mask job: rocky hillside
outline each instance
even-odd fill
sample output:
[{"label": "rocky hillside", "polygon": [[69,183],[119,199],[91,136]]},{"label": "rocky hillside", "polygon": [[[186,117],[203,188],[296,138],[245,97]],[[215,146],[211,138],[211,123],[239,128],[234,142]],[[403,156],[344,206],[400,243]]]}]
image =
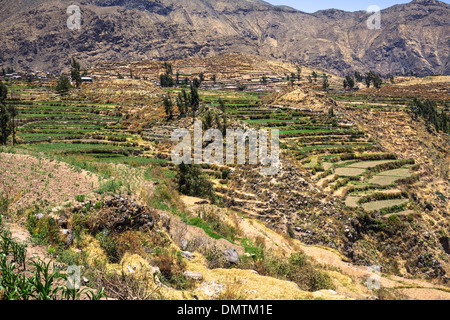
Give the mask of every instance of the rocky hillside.
[{"label": "rocky hillside", "polygon": [[[0,65],[20,68],[29,67],[36,70],[60,71],[68,66],[70,56],[77,56],[83,65],[92,65],[99,61],[158,59],[173,59],[210,56],[225,53],[238,52],[285,60],[326,69],[342,75],[351,70],[365,71],[371,69],[385,74],[389,73],[414,71],[420,75],[437,74],[450,74],[449,53],[449,21],[450,5],[434,0],[415,0],[408,4],[397,5],[382,11],[381,16],[382,30],[368,30],[366,23],[369,14],[364,11],[351,13],[337,10],[327,10],[309,14],[287,7],[273,6],[263,1],[255,0],[240,1],[236,0],[157,0],[153,1],[141,0],[84,0],[79,2],[44,0],[35,1],[23,0],[13,1],[0,0],[0,37],[2,44],[0,55]],[[67,26],[67,6],[77,3],[81,9],[82,19],[81,30],[69,30]]]}]

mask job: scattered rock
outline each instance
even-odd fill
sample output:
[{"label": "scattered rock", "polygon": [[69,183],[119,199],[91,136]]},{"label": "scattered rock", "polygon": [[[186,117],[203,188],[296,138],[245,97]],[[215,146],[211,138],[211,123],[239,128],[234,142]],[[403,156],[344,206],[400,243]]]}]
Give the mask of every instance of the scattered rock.
[{"label": "scattered rock", "polygon": [[202,274],[197,272],[186,271],[182,274],[189,280],[197,281],[201,281],[203,280],[203,276]]},{"label": "scattered rock", "polygon": [[66,229],[67,229],[68,220],[66,216],[62,216],[57,219],[57,222],[58,224],[61,228]]},{"label": "scattered rock", "polygon": [[61,229],[60,231],[62,235],[66,238],[65,243],[65,249],[69,248],[72,245],[75,238],[75,237],[72,230],[66,229]]},{"label": "scattered rock", "polygon": [[44,214],[43,213],[39,213],[35,215],[35,218],[38,220],[42,219],[44,216]]},{"label": "scattered rock", "polygon": [[200,298],[204,297],[207,299],[211,300],[215,299],[220,296],[220,295],[223,291],[225,289],[225,285],[220,283],[205,281],[194,291],[194,294]]},{"label": "scattered rock", "polygon": [[58,207],[54,207],[51,211],[52,213],[56,213],[61,211],[64,209],[60,206],[56,206]]},{"label": "scattered rock", "polygon": [[195,255],[190,252],[186,251],[181,251],[181,255],[185,258],[191,261],[192,260],[195,258]]}]

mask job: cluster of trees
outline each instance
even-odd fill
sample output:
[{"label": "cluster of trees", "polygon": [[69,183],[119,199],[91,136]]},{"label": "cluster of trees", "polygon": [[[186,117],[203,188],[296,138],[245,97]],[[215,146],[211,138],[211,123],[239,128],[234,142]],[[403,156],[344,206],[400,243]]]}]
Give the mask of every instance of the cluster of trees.
[{"label": "cluster of trees", "polygon": [[413,76],[417,77],[418,75],[419,74],[412,72],[414,71],[407,71],[403,72],[396,72],[396,75],[399,76],[405,76],[403,77]]},{"label": "cluster of trees", "polygon": [[[191,83],[188,77],[187,77],[182,80],[181,81],[179,72],[176,73],[175,79],[173,79],[173,69],[171,64],[165,62],[164,65],[165,73],[160,74],[160,83],[161,87],[168,87],[179,86],[179,85],[187,87],[187,86],[192,85],[196,88],[200,87],[205,78],[203,73],[200,73],[199,78],[194,78]],[[216,82],[216,77],[214,74],[211,79],[212,81]]]},{"label": "cluster of trees", "polygon": [[[295,81],[298,80],[300,81],[301,79],[301,75],[302,69],[300,66],[296,66],[296,73],[292,72],[291,73],[290,75],[286,74],[285,75],[286,80],[290,82],[293,87]],[[268,80],[267,76],[265,74],[261,76],[260,83],[262,84],[267,84]]]},{"label": "cluster of trees", "polygon": [[[332,77],[325,74],[320,75],[315,71],[313,71],[310,76],[309,74],[307,78],[310,84],[311,83],[316,83],[318,79],[318,78],[322,78],[322,86],[324,90],[328,90],[329,88],[329,84],[328,79]],[[301,73],[301,68],[299,68],[298,74],[299,78]]]},{"label": "cluster of trees", "polygon": [[428,127],[431,125],[435,125],[436,131],[441,131],[446,133],[450,133],[450,117],[443,109],[439,112],[437,108],[437,104],[435,101],[427,100],[422,101],[416,98],[414,98],[410,105],[411,111],[413,115],[413,118],[417,120],[418,117],[423,117]]},{"label": "cluster of trees", "polygon": [[[173,72],[172,65],[166,62],[164,64],[165,73],[161,74],[160,77],[160,83],[161,87],[173,87],[175,83],[172,74],[173,76]],[[178,80],[178,73],[177,75],[177,82]]]},{"label": "cluster of trees", "polygon": [[[73,57],[71,61],[71,70],[70,75],[71,79],[75,84],[76,87],[79,88],[82,82],[82,78],[81,67],[74,57]],[[69,91],[72,87],[69,77],[65,76],[66,75],[61,75],[57,83],[57,85],[55,89],[57,92],[62,93]],[[83,76],[86,75],[86,71],[84,71]]]},{"label": "cluster of trees", "polygon": [[6,74],[10,74],[14,73],[14,69],[12,67],[8,67],[5,69],[6,68],[2,68],[2,74],[5,78]]},{"label": "cluster of trees", "polygon": [[13,146],[16,142],[16,127],[15,120],[18,114],[17,109],[14,104],[7,104],[6,101],[8,93],[8,88],[4,83],[0,82],[0,145],[6,145],[8,138],[12,133],[13,139]]},{"label": "cluster of trees", "polygon": [[[196,113],[199,109],[200,105],[200,99],[197,88],[191,83],[189,93],[184,89],[179,93],[176,99],[176,104],[181,117],[185,116],[190,113],[195,120]],[[165,112],[169,120],[173,118],[174,110],[174,104],[171,97],[169,93],[164,97],[163,102]]]},{"label": "cluster of trees", "polygon": [[215,127],[218,129],[225,135],[228,124],[226,110],[226,106],[224,101],[220,99],[218,100],[219,104],[219,109],[221,112],[220,114],[210,109],[206,112],[203,118],[203,121],[204,129],[207,130],[213,127],[215,122]]},{"label": "cluster of trees", "polygon": [[380,74],[376,73],[372,72],[374,71],[370,71],[366,74],[365,78],[365,82],[368,89],[369,88],[371,84],[372,82],[375,88],[380,88],[383,82]]},{"label": "cluster of trees", "polygon": [[[347,74],[343,82],[344,89],[353,89],[355,86],[356,82],[365,82],[365,83],[368,89],[372,83],[376,88],[380,88],[383,82],[381,75],[372,71],[367,72],[365,76],[363,76],[360,72],[356,71],[352,74]],[[393,76],[388,75],[387,77],[393,82]]]},{"label": "cluster of trees", "polygon": [[343,83],[344,89],[350,88],[348,89],[353,89],[355,85],[355,81],[352,76],[348,75],[347,75],[344,80]]}]

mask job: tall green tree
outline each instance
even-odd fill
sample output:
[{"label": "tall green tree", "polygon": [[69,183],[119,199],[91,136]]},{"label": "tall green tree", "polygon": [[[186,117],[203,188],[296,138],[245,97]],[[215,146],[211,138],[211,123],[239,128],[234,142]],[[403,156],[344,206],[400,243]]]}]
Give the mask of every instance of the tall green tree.
[{"label": "tall green tree", "polygon": [[374,73],[372,77],[372,79],[373,83],[376,88],[380,88],[383,82],[380,74]]},{"label": "tall green tree", "polygon": [[164,97],[163,103],[166,115],[167,115],[168,119],[168,120],[172,119],[173,115],[173,105],[172,100],[169,93]]},{"label": "tall green tree", "polygon": [[349,87],[347,88],[353,89],[355,85],[355,82],[353,78],[349,75],[347,75],[344,80],[344,88],[345,88]]},{"label": "tall green tree", "polygon": [[302,69],[300,66],[296,66],[297,72],[297,78],[300,82],[301,79],[301,75]]},{"label": "tall green tree", "polygon": [[11,135],[12,131],[10,123],[11,118],[7,108],[5,104],[2,102],[0,102],[0,145],[6,145],[8,137]]},{"label": "tall green tree", "polygon": [[160,81],[161,87],[173,87],[174,83],[174,81],[171,75],[166,73],[160,75]]},{"label": "tall green tree", "polygon": [[164,62],[164,65],[165,73],[169,75],[172,75],[173,73],[172,65],[166,62]]},{"label": "tall green tree", "polygon": [[3,82],[0,82],[0,145],[6,145],[7,141],[8,138],[11,133],[10,119],[10,115],[6,106],[5,101],[7,97],[8,92],[8,88],[6,86]]},{"label": "tall green tree", "polygon": [[77,88],[79,88],[81,84],[82,80],[81,79],[81,70],[80,65],[73,56],[71,66],[71,78],[75,83]]},{"label": "tall green tree", "polygon": [[7,107],[7,112],[9,113],[10,117],[10,124],[13,141],[13,147],[16,143],[16,118],[18,115],[18,110],[14,104],[9,104]]},{"label": "tall green tree", "polygon": [[193,83],[192,83],[195,88],[199,88],[201,85],[201,80],[197,78],[194,78],[193,81]]},{"label": "tall green tree", "polygon": [[4,102],[6,100],[8,92],[8,88],[7,87],[4,83],[0,81],[0,102]]},{"label": "tall green tree", "polygon": [[329,84],[328,77],[326,74],[323,78],[322,84],[322,88],[324,91],[328,91],[330,86]]},{"label": "tall green tree", "polygon": [[221,99],[219,99],[219,109],[221,110],[222,114],[221,120],[218,114],[216,114],[216,122],[223,134],[227,133],[226,132],[228,119],[227,120],[226,106],[225,102]]},{"label": "tall green tree", "polygon": [[186,91],[186,90],[183,89],[182,92],[179,93],[177,98],[176,101],[180,116],[185,117],[189,110],[190,101],[190,98]]},{"label": "tall green tree", "polygon": [[355,71],[354,74],[355,80],[358,82],[362,82],[363,80],[363,76],[357,71]]},{"label": "tall green tree", "polygon": [[190,107],[192,114],[194,122],[195,121],[196,113],[199,109],[200,105],[200,98],[197,89],[194,85],[191,84],[190,89],[191,90],[190,95]]},{"label": "tall green tree", "polygon": [[261,79],[261,83],[264,84],[268,83],[267,82],[267,78],[266,75],[263,75]]}]

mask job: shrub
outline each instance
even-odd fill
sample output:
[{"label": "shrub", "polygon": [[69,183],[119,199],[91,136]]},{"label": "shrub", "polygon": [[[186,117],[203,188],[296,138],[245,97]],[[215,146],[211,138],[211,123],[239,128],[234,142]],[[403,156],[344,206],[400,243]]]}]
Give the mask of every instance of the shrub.
[{"label": "shrub", "polygon": [[216,246],[212,246],[210,247],[202,248],[202,252],[207,262],[207,266],[209,269],[224,268],[228,268],[230,267],[230,263],[226,260],[224,255],[222,251],[218,248]]},{"label": "shrub", "polygon": [[60,229],[54,218],[50,217],[43,217],[38,220],[34,214],[30,213],[28,216],[27,224],[28,230],[32,236],[35,241],[41,244],[58,246],[62,243],[60,235]]},{"label": "shrub", "polygon": [[101,247],[105,252],[107,256],[109,261],[112,263],[117,263],[120,261],[121,257],[119,253],[118,247],[118,243],[116,239],[113,235],[111,235],[110,231],[106,229],[103,230],[103,231],[99,233],[96,237]]},{"label": "shrub", "polygon": [[154,260],[155,264],[157,265],[161,272],[161,281],[173,287],[178,290],[185,290],[191,287],[193,283],[186,278],[183,273],[186,269],[186,265],[182,258],[180,252],[173,250],[167,250],[159,250],[158,251]]},{"label": "shrub", "polygon": [[397,199],[407,198],[408,197],[408,193],[407,192],[395,193],[384,193],[381,192],[377,193],[373,193],[367,196],[362,197],[358,200],[358,204],[362,204],[374,201],[386,200]]},{"label": "shrub", "polygon": [[127,252],[134,254],[136,254],[143,255],[144,253],[141,240],[138,233],[133,231],[127,231],[122,234],[121,234],[116,237],[117,247],[117,252],[120,257],[124,256]]},{"label": "shrub", "polygon": [[121,188],[123,185],[122,181],[116,181],[115,179],[111,179],[102,184],[101,185],[96,191],[96,193],[101,194],[110,193],[114,193],[112,194],[119,192]]},{"label": "shrub", "polygon": [[84,202],[86,197],[85,195],[76,195],[75,198],[76,201],[79,202]]},{"label": "shrub", "polygon": [[302,290],[315,291],[325,289],[335,289],[334,283],[329,275],[323,271],[316,268],[305,254],[301,252],[292,254],[289,258],[278,257],[270,255],[262,259],[251,261],[247,259],[242,263],[240,267],[246,269],[251,269],[256,270],[259,274],[276,278],[295,282]]},{"label": "shrub", "polygon": [[402,225],[402,221],[400,220],[399,216],[394,214],[394,215],[389,216],[388,220],[387,221],[387,225],[392,228],[397,229]]},{"label": "shrub", "polygon": [[177,173],[176,177],[178,189],[180,193],[190,196],[201,197],[206,197],[210,199],[215,204],[216,198],[211,182],[204,177],[202,175],[201,167],[197,165],[187,165],[183,163],[177,166]]}]

